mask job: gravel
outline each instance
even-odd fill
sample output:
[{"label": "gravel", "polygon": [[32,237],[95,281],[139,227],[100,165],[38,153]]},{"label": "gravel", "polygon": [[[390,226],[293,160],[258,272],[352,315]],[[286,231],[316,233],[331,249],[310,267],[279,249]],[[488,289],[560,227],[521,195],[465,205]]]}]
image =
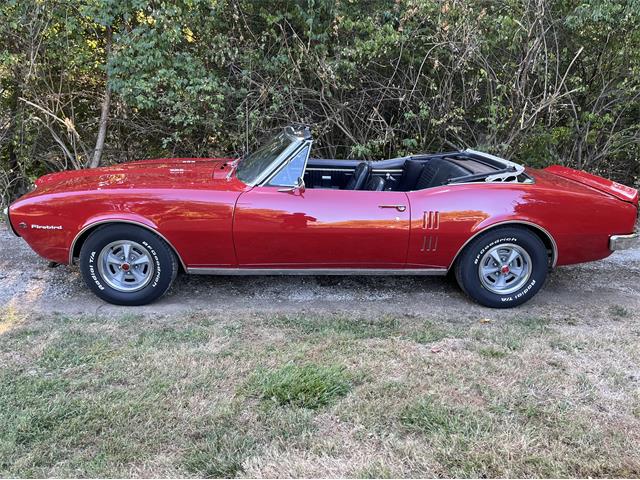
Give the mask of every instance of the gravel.
[{"label": "gravel", "polygon": [[506,311],[491,310],[477,305],[470,301],[448,277],[384,277],[380,276],[344,277],[296,276],[179,276],[169,293],[154,304],[142,307],[121,307],[109,305],[96,297],[86,288],[77,267],[61,266],[49,268],[47,262],[36,255],[22,239],[14,237],[0,224],[0,308],[12,308],[23,311],[75,314],[91,313],[116,314],[132,313],[146,315],[168,314],[191,311],[243,312],[345,312],[365,315],[371,311],[407,315],[462,316],[493,317],[522,315],[529,316],[544,315],[592,317],[598,319],[599,313],[618,306],[633,312],[640,308],[640,250],[619,251],[602,261],[556,269],[548,278],[546,284],[536,297],[521,307]]}]

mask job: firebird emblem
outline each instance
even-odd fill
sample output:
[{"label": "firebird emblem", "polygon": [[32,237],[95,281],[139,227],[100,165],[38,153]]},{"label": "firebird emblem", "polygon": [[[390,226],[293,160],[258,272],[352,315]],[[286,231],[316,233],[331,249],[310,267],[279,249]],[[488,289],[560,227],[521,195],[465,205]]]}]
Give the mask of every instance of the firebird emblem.
[{"label": "firebird emblem", "polygon": [[54,230],[61,230],[64,228],[60,225],[45,225],[31,224],[31,229],[35,229]]}]

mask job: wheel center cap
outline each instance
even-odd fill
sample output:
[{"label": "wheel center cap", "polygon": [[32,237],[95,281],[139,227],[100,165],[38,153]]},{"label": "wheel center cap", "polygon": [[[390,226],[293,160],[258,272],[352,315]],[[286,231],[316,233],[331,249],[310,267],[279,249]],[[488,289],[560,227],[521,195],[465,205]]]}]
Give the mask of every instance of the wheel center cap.
[{"label": "wheel center cap", "polygon": [[130,265],[128,263],[124,263],[121,265],[121,269],[125,271],[128,271],[130,269]]},{"label": "wheel center cap", "polygon": [[510,269],[508,265],[505,265],[501,267],[501,273],[506,274],[508,274],[510,271]]}]

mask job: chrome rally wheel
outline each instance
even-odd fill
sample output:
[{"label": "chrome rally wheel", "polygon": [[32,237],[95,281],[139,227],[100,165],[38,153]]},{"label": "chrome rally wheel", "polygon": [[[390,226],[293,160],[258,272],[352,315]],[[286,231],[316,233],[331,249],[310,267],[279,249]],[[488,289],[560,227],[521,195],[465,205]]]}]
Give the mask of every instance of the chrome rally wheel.
[{"label": "chrome rally wheel", "polygon": [[145,287],[151,279],[155,270],[151,254],[145,247],[134,241],[124,240],[111,242],[102,249],[98,258],[98,270],[104,281],[111,287],[120,292],[135,292]]},{"label": "chrome rally wheel", "polygon": [[135,225],[116,223],[98,227],[88,236],[80,251],[80,269],[86,284],[97,296],[112,304],[132,306],[148,304],[160,297],[169,289],[178,272],[178,261],[176,255],[166,241],[152,231]]},{"label": "chrome rally wheel", "polygon": [[505,226],[488,230],[474,238],[464,249],[454,265],[456,278],[462,290],[474,300],[482,305],[495,308],[511,308],[526,302],[538,292],[544,283],[549,267],[549,258],[546,246],[538,235],[525,227],[513,226]]},{"label": "chrome rally wheel", "polygon": [[478,270],[478,274],[481,282],[484,287],[491,292],[502,295],[512,293],[520,289],[529,279],[531,272],[531,259],[528,253],[524,249],[517,245],[513,244],[502,244],[492,248],[484,254],[479,263]]}]

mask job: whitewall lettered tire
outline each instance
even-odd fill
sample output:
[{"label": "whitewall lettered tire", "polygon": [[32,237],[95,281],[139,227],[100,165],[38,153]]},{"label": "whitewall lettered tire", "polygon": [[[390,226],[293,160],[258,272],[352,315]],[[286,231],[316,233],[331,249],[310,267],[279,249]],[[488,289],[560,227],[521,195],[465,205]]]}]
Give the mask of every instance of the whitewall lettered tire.
[{"label": "whitewall lettered tire", "polygon": [[112,304],[129,306],[144,305],[152,302],[166,293],[178,273],[178,262],[175,254],[163,239],[152,232],[138,226],[126,224],[113,224],[99,227],[89,235],[82,247],[80,254],[80,267],[85,283],[98,297]]},{"label": "whitewall lettered tire", "polygon": [[474,239],[467,245],[456,262],[455,271],[457,282],[466,294],[482,305],[494,308],[509,308],[523,304],[535,295],[543,285],[549,268],[547,250],[544,244],[536,234],[526,228],[516,227],[501,227],[490,230]]}]

